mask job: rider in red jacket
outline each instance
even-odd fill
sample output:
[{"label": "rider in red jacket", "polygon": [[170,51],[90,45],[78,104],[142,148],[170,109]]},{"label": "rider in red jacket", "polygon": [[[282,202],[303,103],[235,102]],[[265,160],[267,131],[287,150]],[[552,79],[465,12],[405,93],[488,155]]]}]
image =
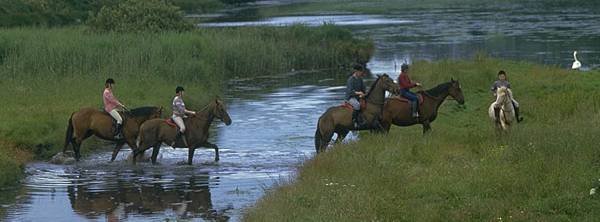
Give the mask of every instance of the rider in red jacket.
[{"label": "rider in red jacket", "polygon": [[398,82],[400,87],[401,95],[405,97],[410,100],[411,104],[412,114],[413,117],[418,118],[419,116],[418,110],[419,110],[418,96],[414,93],[410,91],[410,89],[421,85],[420,83],[412,81],[409,76],[409,66],[406,64],[402,64],[401,68],[401,72],[398,78]]}]

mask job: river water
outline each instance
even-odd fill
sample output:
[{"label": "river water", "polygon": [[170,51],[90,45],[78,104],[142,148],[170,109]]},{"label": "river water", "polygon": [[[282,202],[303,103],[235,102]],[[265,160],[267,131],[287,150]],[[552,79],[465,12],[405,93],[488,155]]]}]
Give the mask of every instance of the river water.
[{"label": "river water", "polygon": [[[233,221],[239,221],[245,208],[252,205],[271,187],[279,181],[288,181],[302,162],[314,155],[313,136],[317,118],[327,107],[341,103],[345,73],[317,72],[298,72],[241,80],[231,80],[226,100],[233,124],[228,126],[216,121],[211,141],[221,147],[221,162],[213,163],[214,154],[213,150],[200,150],[196,152],[193,166],[184,165],[188,151],[162,147],[157,166],[145,162],[134,167],[125,160],[129,150],[124,148],[115,163],[108,163],[111,150],[104,148],[92,153],[75,165],[57,165],[40,162],[29,164],[26,169],[28,175],[19,188],[2,192],[15,192],[15,197],[0,200],[0,221],[163,221],[167,219]],[[521,8],[516,5],[508,8],[459,8],[422,11],[408,11],[387,15],[358,15],[294,16],[232,21],[215,21],[201,26],[220,27],[265,25],[276,26],[298,23],[315,26],[327,22],[347,26],[359,37],[369,37],[375,41],[376,53],[368,65],[374,74],[386,72],[396,76],[394,64],[424,59],[467,58],[482,52],[498,57],[552,64],[566,69],[571,66],[573,50],[579,50],[579,59],[588,70],[600,66],[600,15],[589,9],[549,8]]]}]

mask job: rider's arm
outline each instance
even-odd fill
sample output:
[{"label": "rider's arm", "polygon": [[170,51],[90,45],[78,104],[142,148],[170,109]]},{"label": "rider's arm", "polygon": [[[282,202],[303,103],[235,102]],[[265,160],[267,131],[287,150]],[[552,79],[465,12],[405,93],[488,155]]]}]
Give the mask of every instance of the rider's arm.
[{"label": "rider's arm", "polygon": [[186,109],[184,109],[184,112],[187,114],[195,115],[197,113],[195,111],[191,111]]},{"label": "rider's arm", "polygon": [[400,82],[400,86],[403,88],[412,88],[416,86],[416,83],[412,82],[408,76],[404,74],[401,74],[399,78]]}]

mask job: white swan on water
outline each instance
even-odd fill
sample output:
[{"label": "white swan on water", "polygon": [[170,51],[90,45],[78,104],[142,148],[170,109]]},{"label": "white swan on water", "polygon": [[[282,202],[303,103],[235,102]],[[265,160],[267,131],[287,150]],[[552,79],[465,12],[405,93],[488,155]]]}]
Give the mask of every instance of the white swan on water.
[{"label": "white swan on water", "polygon": [[572,65],[572,69],[575,70],[579,69],[580,67],[581,69],[582,64],[581,66],[580,60],[579,62],[576,56],[577,55],[577,51],[574,51],[573,56],[574,56],[574,60],[575,60]]}]

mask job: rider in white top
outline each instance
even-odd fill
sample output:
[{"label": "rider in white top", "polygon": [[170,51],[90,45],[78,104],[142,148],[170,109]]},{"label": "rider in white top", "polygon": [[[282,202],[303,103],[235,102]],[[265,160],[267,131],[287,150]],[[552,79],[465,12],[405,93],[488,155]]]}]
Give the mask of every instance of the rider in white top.
[{"label": "rider in white top", "polygon": [[184,134],[186,129],[183,118],[185,118],[187,113],[195,116],[196,112],[188,110],[185,108],[185,104],[183,101],[184,90],[183,87],[179,86],[176,89],[176,95],[173,100],[172,107],[173,113],[172,118],[179,128],[176,138],[173,142],[172,146],[174,146],[176,141],[180,138],[183,138],[183,140],[187,147],[187,142]]}]

